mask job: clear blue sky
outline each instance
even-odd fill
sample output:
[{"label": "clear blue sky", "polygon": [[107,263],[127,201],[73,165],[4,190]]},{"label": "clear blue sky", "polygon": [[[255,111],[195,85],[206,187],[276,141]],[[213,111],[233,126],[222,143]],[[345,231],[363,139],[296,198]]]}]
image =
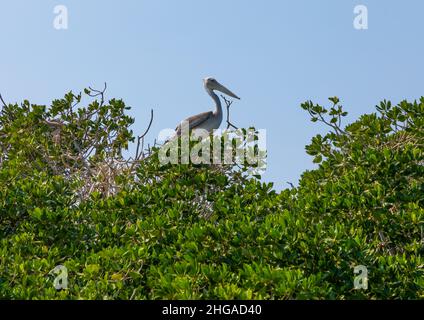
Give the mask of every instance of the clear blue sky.
[{"label": "clear blue sky", "polygon": [[[136,119],[135,131],[142,131],[147,125],[150,107],[155,109],[155,120],[148,140],[153,140],[161,129],[174,127],[181,120],[191,115],[212,109],[213,103],[203,90],[201,79],[207,76],[214,76],[243,99],[232,108],[232,117],[239,126],[251,126],[267,130],[268,169],[264,179],[276,182],[276,188],[286,187],[286,180],[296,183],[302,171],[315,167],[303,149],[314,135],[322,131],[323,127],[309,122],[307,114],[298,107],[306,99],[325,104],[329,96],[339,96],[350,113],[349,120],[353,120],[363,113],[373,112],[375,105],[384,98],[397,102],[405,98],[414,99],[424,95],[424,26],[422,19],[424,12],[424,2],[420,0],[391,1],[311,0],[268,0],[260,1],[238,0],[133,0],[119,1],[83,0],[41,1],[19,0],[10,1],[0,0],[0,91],[7,101],[13,102],[28,99],[33,103],[46,104],[70,90],[79,91],[88,86],[101,87],[105,80],[109,85],[109,97],[123,98],[132,108],[131,113]],[[69,29],[59,31],[53,28],[53,7],[60,4],[67,5],[69,12]],[[359,4],[367,5],[369,12],[369,30],[361,31],[353,29],[354,7]]]}]

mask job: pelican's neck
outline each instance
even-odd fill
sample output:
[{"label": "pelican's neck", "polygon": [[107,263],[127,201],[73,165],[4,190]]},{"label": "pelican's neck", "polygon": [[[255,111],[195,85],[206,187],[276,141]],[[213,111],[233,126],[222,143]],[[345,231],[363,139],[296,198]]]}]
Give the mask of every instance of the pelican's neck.
[{"label": "pelican's neck", "polygon": [[207,92],[212,98],[214,101],[216,106],[216,110],[215,110],[214,114],[222,119],[222,107],[221,102],[219,98],[214,92],[214,91],[208,88],[205,88]]}]

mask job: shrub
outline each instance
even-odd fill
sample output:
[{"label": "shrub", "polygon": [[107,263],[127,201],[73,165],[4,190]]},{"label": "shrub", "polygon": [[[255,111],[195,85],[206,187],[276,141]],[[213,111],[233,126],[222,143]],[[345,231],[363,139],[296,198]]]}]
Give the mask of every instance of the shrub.
[{"label": "shrub", "polygon": [[[423,255],[424,250],[423,227],[424,178],[423,139],[424,99],[411,103],[404,101],[395,106],[384,100],[376,111],[345,127],[340,124],[346,115],[337,98],[331,98],[330,109],[306,101],[301,107],[311,114],[312,120],[326,123],[332,129],[325,136],[317,135],[306,149],[318,165],[317,169],[303,173],[298,187],[276,192],[271,184],[244,174],[243,168],[199,165],[174,165],[160,166],[156,152],[128,166],[112,166],[122,160],[122,152],[134,138],[129,127],[134,121],[124,114],[127,108],[123,102],[114,99],[106,103],[100,91],[86,90],[86,95],[100,97],[85,108],[74,109],[83,97],[69,93],[63,99],[54,101],[51,107],[24,104],[4,106],[0,119],[0,146],[2,150],[0,172],[0,297],[11,299],[396,299],[424,298]],[[55,290],[50,270],[62,264],[68,269],[68,289]],[[367,290],[354,290],[354,267],[359,265],[368,267],[369,286]],[[101,171],[109,165],[111,170]]]}]

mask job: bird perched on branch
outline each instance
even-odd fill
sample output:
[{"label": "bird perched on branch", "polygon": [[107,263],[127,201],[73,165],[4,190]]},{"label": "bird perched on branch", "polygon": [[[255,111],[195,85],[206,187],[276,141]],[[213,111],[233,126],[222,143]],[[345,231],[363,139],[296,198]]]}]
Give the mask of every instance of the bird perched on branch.
[{"label": "bird perched on branch", "polygon": [[[203,80],[205,90],[211,97],[214,100],[216,108],[215,111],[210,111],[198,114],[185,119],[182,123],[187,122],[189,130],[203,129],[209,132],[220,127],[223,118],[223,114],[221,102],[219,98],[214,91],[219,91],[233,98],[240,99],[240,98],[212,77],[208,77]],[[176,127],[176,136],[181,136],[181,124]]]}]

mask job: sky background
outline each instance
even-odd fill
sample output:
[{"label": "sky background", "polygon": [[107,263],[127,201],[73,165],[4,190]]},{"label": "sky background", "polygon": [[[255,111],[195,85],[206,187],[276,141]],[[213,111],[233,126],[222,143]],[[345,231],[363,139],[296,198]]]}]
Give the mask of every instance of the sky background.
[{"label": "sky background", "polygon": [[[306,154],[304,148],[316,134],[325,132],[326,128],[310,122],[307,113],[300,108],[300,103],[309,100],[326,105],[329,96],[338,96],[349,113],[348,122],[357,119],[361,114],[373,112],[376,104],[385,98],[396,103],[404,99],[417,99],[424,94],[424,25],[421,20],[424,13],[424,0],[391,1],[371,0],[367,1],[335,0],[267,0],[261,1],[239,0],[129,0],[115,1],[93,0],[32,1],[28,0],[0,1],[0,92],[7,102],[19,102],[25,99],[38,104],[47,104],[71,90],[78,92],[89,86],[101,88],[104,82],[108,83],[108,97],[122,98],[132,109],[129,114],[137,119],[133,129],[137,133],[143,132],[148,123],[151,108],[155,109],[155,120],[146,141],[153,141],[162,129],[173,128],[185,117],[213,109],[213,102],[203,89],[202,79],[207,76],[213,76],[243,99],[232,106],[232,121],[240,127],[254,127],[267,130],[268,168],[263,180],[275,182],[276,189],[288,187],[288,181],[296,184],[303,171],[314,168],[311,157]],[[353,26],[355,5],[367,5],[369,13],[369,30],[356,30]],[[68,8],[69,30],[56,30],[53,26],[54,15],[53,10],[56,5],[64,5]]]}]

